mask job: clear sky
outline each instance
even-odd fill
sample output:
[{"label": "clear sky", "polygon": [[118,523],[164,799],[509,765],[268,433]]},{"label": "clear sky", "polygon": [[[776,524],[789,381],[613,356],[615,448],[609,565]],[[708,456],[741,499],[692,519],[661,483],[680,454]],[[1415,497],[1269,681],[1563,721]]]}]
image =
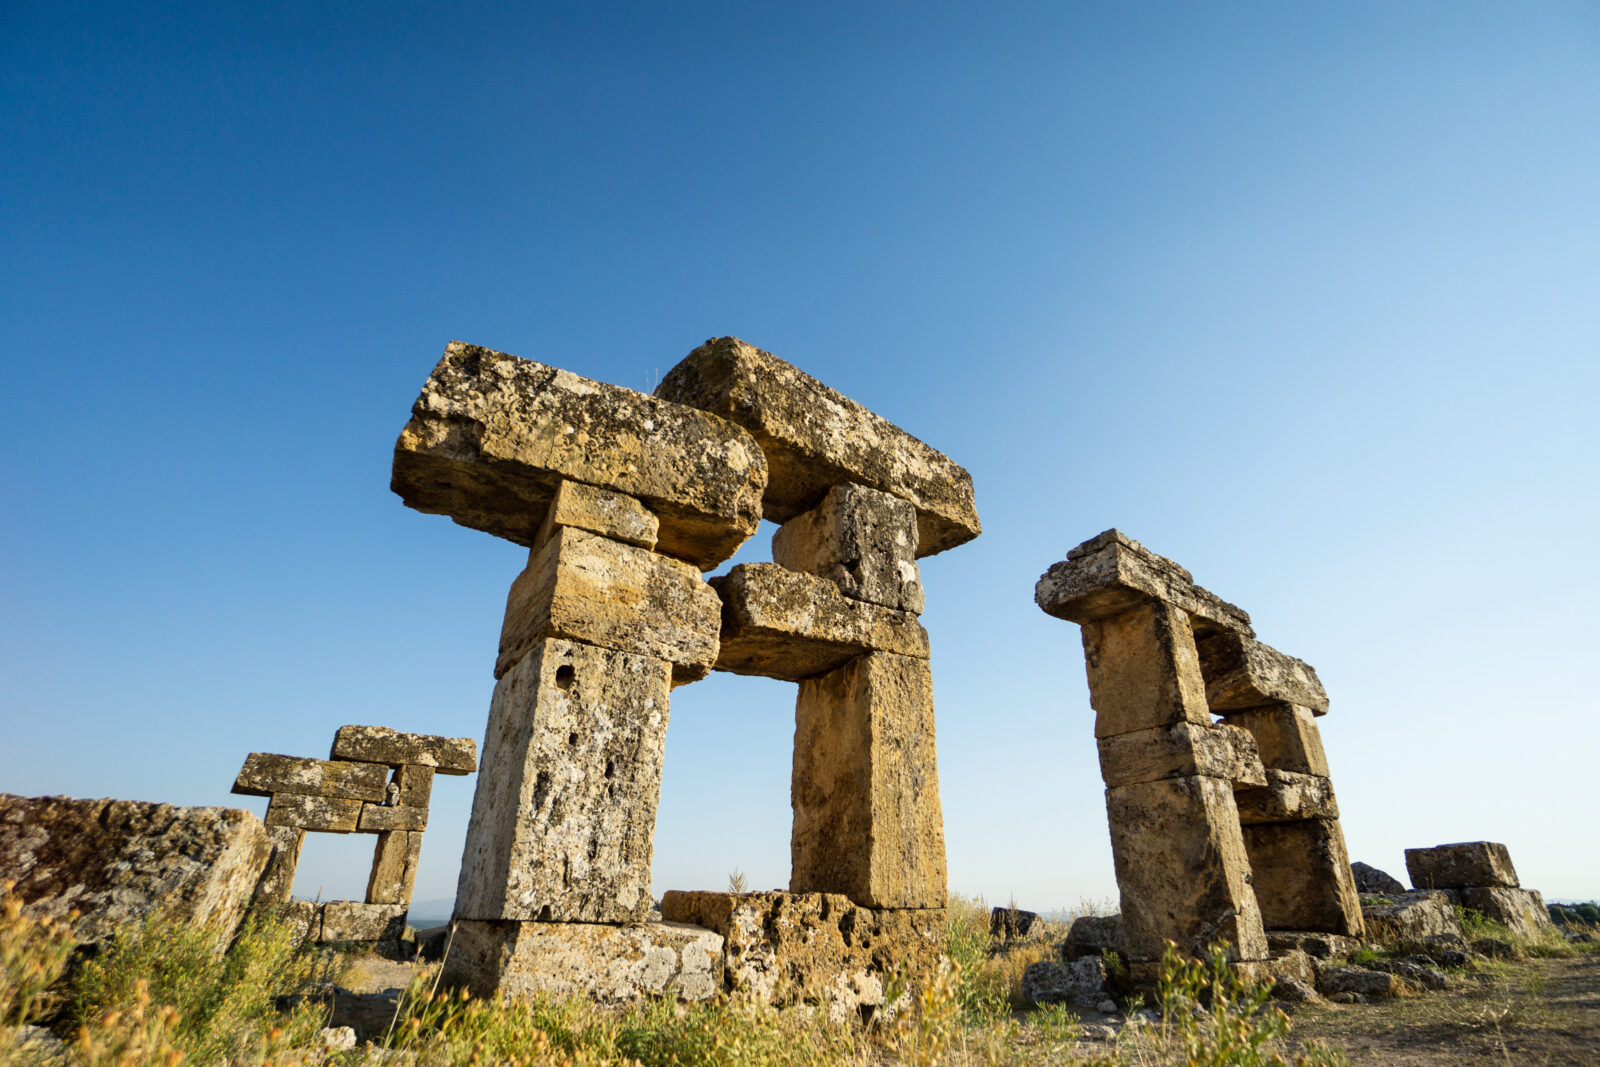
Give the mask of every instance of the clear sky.
[{"label": "clear sky", "polygon": [[[1507,842],[1525,883],[1561,898],[1599,895],[1596,606],[1600,583],[1600,8],[1591,3],[933,4],[79,4],[23,0],[0,5],[0,293],[7,427],[0,457],[0,790],[253,806],[227,789],[250,750],[321,756],[341,723],[482,737],[505,593],[525,551],[403,506],[388,490],[391,446],[444,343],[458,337],[643,391],[707,336],[734,334],[780,355],[941,449],[973,472],[984,536],[924,563],[951,887],[1042,909],[1112,896],[1114,884],[1078,628],[1036,610],[1033,582],[1074,544],[1115,525],[1252,613],[1260,638],[1317,666],[1333,701],[1323,727],[1352,856],[1402,875],[1404,847],[1480,838]],[[737,866],[757,889],[787,884],[793,685],[719,675],[674,693],[655,857],[656,888],[721,888]],[[474,778],[440,781],[416,898],[452,895]],[[297,891],[360,897],[371,839],[311,835]]]}]

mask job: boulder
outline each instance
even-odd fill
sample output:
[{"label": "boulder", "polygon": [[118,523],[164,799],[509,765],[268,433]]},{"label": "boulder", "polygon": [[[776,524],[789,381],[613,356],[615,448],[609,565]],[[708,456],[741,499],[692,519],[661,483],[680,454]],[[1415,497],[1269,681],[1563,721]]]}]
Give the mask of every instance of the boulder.
[{"label": "boulder", "polygon": [[1120,914],[1105,916],[1079,916],[1072,922],[1061,950],[1063,958],[1070,961],[1086,956],[1099,956],[1102,952],[1111,951],[1126,956],[1127,948]]},{"label": "boulder", "polygon": [[1383,898],[1379,901],[1362,900],[1362,913],[1367,937],[1373,941],[1397,944],[1412,944],[1424,942],[1431,937],[1461,938],[1462,932],[1451,901],[1443,892],[1410,892],[1394,899]]},{"label": "boulder", "polygon": [[1381,895],[1388,896],[1405,894],[1406,888],[1401,882],[1385,872],[1362,862],[1352,862],[1352,873],[1358,893],[1362,895]]},{"label": "boulder", "polygon": [[1081,624],[1115,616],[1139,604],[1157,601],[1177,607],[1193,617],[1195,632],[1205,635],[1226,629],[1252,636],[1248,613],[1195,585],[1189,572],[1174,562],[1153,552],[1112,528],[1070,550],[1066,559],[1052,566],[1036,583],[1035,601],[1048,614]]},{"label": "boulder", "polygon": [[1201,665],[1206,678],[1207,699],[1214,712],[1221,714],[1275,704],[1287,704],[1305,708],[1316,714],[1325,714],[1329,705],[1327,695],[1313,667],[1303,661],[1283,653],[1241,632],[1225,629],[1210,635],[1199,642]]},{"label": "boulder", "polygon": [[1505,844],[1480,841],[1448,844],[1429,848],[1407,849],[1405,853],[1408,872],[1414,889],[1455,889],[1471,887],[1499,887],[1516,888],[1520,884]]},{"label": "boulder", "polygon": [[846,596],[919,615],[924,609],[924,595],[916,562],[917,532],[915,509],[907,502],[889,494],[848,483],[834,486],[817,506],[785,522],[772,536],[773,561],[782,566],[832,580]]}]

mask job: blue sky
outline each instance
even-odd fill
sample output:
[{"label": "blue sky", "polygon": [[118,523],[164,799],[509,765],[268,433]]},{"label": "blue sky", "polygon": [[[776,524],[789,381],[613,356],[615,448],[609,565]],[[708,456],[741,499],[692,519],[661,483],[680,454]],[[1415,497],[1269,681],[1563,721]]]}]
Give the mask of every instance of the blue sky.
[{"label": "blue sky", "polygon": [[[387,489],[392,443],[444,342],[458,337],[644,391],[705,337],[732,333],[779,354],[948,453],[973,472],[984,536],[925,563],[952,888],[1044,909],[1115,892],[1078,631],[1032,606],[1034,579],[1075,544],[1114,525],[1188,567],[1200,583],[1251,611],[1260,638],[1317,666],[1334,702],[1323,726],[1352,856],[1403,874],[1403,848],[1479,837],[1508,842],[1525,883],[1558,897],[1600,895],[1600,855],[1582,843],[1597,800],[1593,550],[1600,537],[1600,10],[1589,4],[72,5],[19,2],[0,10],[0,294],[10,426],[0,467],[0,790],[228,805],[232,774],[252,749],[319,756],[343,723],[482,737],[505,593],[524,551],[405,507]],[[675,692],[656,848],[656,888],[720,888],[736,866],[760,889],[787,883],[793,685],[720,676]],[[443,780],[416,896],[452,894],[473,779]],[[321,837],[308,846],[297,890],[360,896],[368,840]]]}]

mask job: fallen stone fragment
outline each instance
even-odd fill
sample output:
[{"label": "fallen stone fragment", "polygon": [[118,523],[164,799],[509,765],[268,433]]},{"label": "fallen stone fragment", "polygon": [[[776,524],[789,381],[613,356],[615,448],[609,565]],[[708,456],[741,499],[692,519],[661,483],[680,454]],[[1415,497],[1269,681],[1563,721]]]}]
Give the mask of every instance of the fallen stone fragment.
[{"label": "fallen stone fragment", "polygon": [[1447,989],[1450,984],[1448,976],[1438,969],[1429,957],[1416,957],[1406,960],[1375,960],[1365,965],[1368,969],[1393,974],[1402,978],[1419,990],[1424,989],[1439,991]]},{"label": "fallen stone fragment", "polygon": [[915,509],[905,501],[883,492],[848,483],[834,486],[817,506],[787,521],[772,535],[772,558],[778,565],[831,580],[849,597],[920,615],[925,605],[916,559],[917,533]]},{"label": "fallen stone fragment", "polygon": [[585,923],[501,922],[458,920],[453,942],[442,972],[445,985],[464,987],[478,997],[586,996],[602,1002],[630,1002],[658,995],[689,1001],[707,1000],[723,990],[723,938],[708,929],[668,922],[621,926]]},{"label": "fallen stone fragment", "polygon": [[1293,979],[1314,985],[1317,971],[1311,956],[1302,949],[1296,948],[1285,952],[1274,951],[1271,957],[1262,963],[1260,972],[1263,977],[1278,981]]},{"label": "fallen stone fragment", "polygon": [[361,809],[357,829],[363,832],[406,831],[421,831],[425,829],[428,821],[428,809],[424,807],[387,806],[368,804]]},{"label": "fallen stone fragment", "polygon": [[831,487],[842,482],[857,483],[907,500],[918,510],[918,556],[931,555],[970,541],[982,531],[975,509],[971,475],[948,457],[783,360],[733,337],[713,338],[668,371],[654,395],[724,417],[750,430],[765,454],[769,473],[763,501],[766,517],[780,523],[816,505]]},{"label": "fallen stone fragment", "polygon": [[386,727],[350,725],[338,729],[330,758],[379,763],[396,768],[408,764],[432,767],[440,774],[461,775],[472,773],[477,769],[476,744],[472,738],[455,738],[399,732]]},{"label": "fallen stone fragment", "polygon": [[423,833],[401,830],[379,833],[366,894],[366,902],[376,904],[409,904],[419,863]]},{"label": "fallen stone fragment", "polygon": [[1266,786],[1267,780],[1254,740],[1249,732],[1230,725],[1203,726],[1186,721],[1175,724],[1099,738],[1098,745],[1103,781],[1109,786],[1197,775],[1225,779],[1239,785]]},{"label": "fallen stone fragment", "polygon": [[1500,843],[1481,841],[1449,844],[1432,847],[1405,850],[1408,873],[1414,889],[1450,889],[1493,886],[1516,888],[1520,885],[1506,846]]},{"label": "fallen stone fragment", "polygon": [[289,901],[305,834],[303,829],[285,826],[267,826],[266,830],[270,851],[255,891],[253,903],[257,905],[284,903]]},{"label": "fallen stone fragment", "polygon": [[1261,823],[1277,823],[1310,819],[1336,819],[1339,813],[1330,778],[1267,769],[1265,786],[1238,789],[1235,797],[1241,823],[1247,825]]},{"label": "fallen stone fragment", "polygon": [[881,651],[925,660],[929,656],[927,635],[915,616],[844,596],[832,582],[772,564],[739,564],[727,574],[710,581],[723,603],[718,670],[795,681],[829,672],[870,651]]},{"label": "fallen stone fragment", "polygon": [[1505,940],[1496,938],[1479,938],[1471,941],[1469,945],[1470,951],[1482,957],[1493,959],[1521,960],[1524,956],[1521,950],[1515,945]]},{"label": "fallen stone fragment", "polygon": [[317,1042],[324,1051],[329,1053],[354,1049],[357,1043],[356,1031],[348,1025],[335,1027],[326,1027],[319,1031],[317,1037]]},{"label": "fallen stone fragment", "polygon": [[1537,891],[1497,886],[1467,888],[1460,890],[1460,900],[1462,905],[1475,911],[1489,919],[1503,924],[1520,936],[1535,937],[1553,926],[1541,894]]},{"label": "fallen stone fragment", "polygon": [[1352,872],[1358,893],[1364,895],[1400,895],[1407,891],[1402,883],[1385,872],[1362,862],[1352,862]]},{"label": "fallen stone fragment", "polygon": [[74,909],[80,913],[75,933],[79,943],[93,943],[159,913],[179,923],[209,924],[221,939],[231,938],[257,885],[271,849],[267,831],[255,814],[241,809],[194,807],[109,799],[85,800],[62,796],[29,798],[0,793],[0,880],[15,880],[12,893],[31,917],[64,920]]},{"label": "fallen stone fragment", "polygon": [[1263,764],[1268,768],[1303,774],[1329,776],[1328,764],[1318,728],[1312,713],[1309,709],[1291,704],[1275,704],[1247,710],[1223,713],[1227,724],[1247,729],[1255,739]]},{"label": "fallen stone fragment", "polygon": [[1316,931],[1359,938],[1363,931],[1362,913],[1338,821],[1318,818],[1290,822],[1243,825],[1242,831],[1252,873],[1252,883],[1265,928]]},{"label": "fallen stone fragment", "polygon": [[1188,614],[1167,604],[1145,603],[1114,616],[1083,624],[1082,637],[1092,706],[1096,712],[1095,733],[1096,739],[1166,727],[1185,722],[1208,730],[1212,725]]},{"label": "fallen stone fragment", "polygon": [[278,793],[272,796],[264,822],[269,827],[284,827],[338,833],[351,833],[357,829],[363,802],[356,800]]},{"label": "fallen stone fragment", "polygon": [[395,448],[391,487],[410,508],[449,515],[457,523],[532,547],[560,483],[569,479],[639,499],[659,519],[657,550],[707,570],[729,557],[759,526],[767,462],[751,434],[731,422],[689,408],[481,347],[452,342],[425,384]]},{"label": "fallen stone fragment", "polygon": [[1318,931],[1301,931],[1269,929],[1266,934],[1271,955],[1277,957],[1295,951],[1301,951],[1310,957],[1320,960],[1347,957],[1359,947],[1360,939]]},{"label": "fallen stone fragment", "polygon": [[1201,664],[1206,680],[1207,699],[1215,713],[1222,714],[1274,704],[1289,704],[1305,708],[1318,715],[1327,713],[1329,703],[1326,693],[1313,668],[1303,661],[1285,654],[1242,633],[1223,629],[1198,642]]},{"label": "fallen stone fragment", "polygon": [[1035,962],[1028,965],[1022,977],[1021,988],[1023,997],[1035,1004],[1065,1003],[1096,1011],[1106,996],[1104,964],[1098,956],[1083,956],[1068,964],[1049,960]]},{"label": "fallen stone fragment", "polygon": [[1394,899],[1383,898],[1383,902],[1361,901],[1366,938],[1376,942],[1405,945],[1423,942],[1432,937],[1449,937],[1459,941],[1462,937],[1462,931],[1450,899],[1442,892],[1421,891],[1409,893]]},{"label": "fallen stone fragment", "polygon": [[397,940],[403,936],[407,911],[406,904],[365,903],[350,901],[328,901],[322,907],[322,922],[319,938],[321,942]]},{"label": "fallen stone fragment", "polygon": [[359,800],[382,801],[389,776],[385,767],[371,763],[320,760],[250,752],[231,790],[235,794],[269,797],[278,792]]},{"label": "fallen stone fragment", "polygon": [[528,566],[510,587],[494,675],[501,678],[538,640],[561,638],[668,661],[674,665],[674,680],[681,683],[705,678],[717,659],[721,602],[694,566],[577,529],[559,528],[530,554]]},{"label": "fallen stone fragment", "polygon": [[1294,977],[1274,978],[1272,998],[1288,1003],[1314,1003],[1321,999],[1315,989],[1314,984]]},{"label": "fallen stone fragment", "polygon": [[1033,932],[1043,930],[1044,925],[1037,913],[1012,907],[994,907],[991,911],[990,934],[991,939],[1006,941],[1021,940],[1026,938]]},{"label": "fallen stone fragment", "polygon": [[1352,994],[1371,1000],[1387,1000],[1403,995],[1408,991],[1404,982],[1394,974],[1352,966],[1325,969],[1319,977],[1316,986],[1318,992],[1330,999],[1341,994]]},{"label": "fallen stone fragment", "polygon": [[564,479],[557,487],[535,543],[543,543],[557,527],[567,527],[580,529],[602,537],[651,550],[655,548],[660,520],[634,497]]},{"label": "fallen stone fragment", "polygon": [[1153,553],[1113,528],[1069,551],[1065,560],[1052,566],[1036,585],[1035,602],[1048,614],[1082,624],[1114,616],[1153,600],[1176,607],[1191,615],[1196,633],[1204,635],[1223,629],[1252,635],[1248,614],[1194,584],[1190,573],[1171,560]]},{"label": "fallen stone fragment", "polygon": [[1113,951],[1124,956],[1128,953],[1120,914],[1106,916],[1080,916],[1073,921],[1061,949],[1063,958],[1069,961],[1088,955],[1098,956],[1104,951]]}]

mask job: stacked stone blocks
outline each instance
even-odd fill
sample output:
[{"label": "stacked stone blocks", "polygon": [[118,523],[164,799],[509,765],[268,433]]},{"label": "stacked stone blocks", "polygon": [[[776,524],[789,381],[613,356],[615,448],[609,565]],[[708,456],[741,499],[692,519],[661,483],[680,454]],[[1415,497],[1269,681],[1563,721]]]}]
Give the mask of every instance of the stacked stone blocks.
[{"label": "stacked stone blocks", "polygon": [[1405,855],[1409,877],[1415,890],[1442,890],[1452,902],[1474,910],[1524,936],[1533,936],[1553,925],[1540,892],[1522,888],[1506,846],[1500,843],[1480,841],[1445,844],[1429,848],[1407,849]]}]

